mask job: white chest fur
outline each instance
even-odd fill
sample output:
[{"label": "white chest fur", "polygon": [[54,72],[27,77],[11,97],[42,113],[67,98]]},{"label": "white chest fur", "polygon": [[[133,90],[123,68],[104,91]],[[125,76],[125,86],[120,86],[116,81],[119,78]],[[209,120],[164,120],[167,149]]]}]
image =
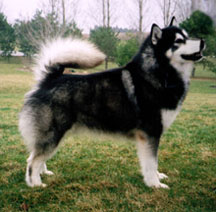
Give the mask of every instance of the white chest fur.
[{"label": "white chest fur", "polygon": [[165,109],[161,110],[162,123],[163,127],[163,131],[167,130],[174,121],[176,118],[176,117],[178,114],[181,108],[181,106],[179,106],[174,110],[169,110]]}]

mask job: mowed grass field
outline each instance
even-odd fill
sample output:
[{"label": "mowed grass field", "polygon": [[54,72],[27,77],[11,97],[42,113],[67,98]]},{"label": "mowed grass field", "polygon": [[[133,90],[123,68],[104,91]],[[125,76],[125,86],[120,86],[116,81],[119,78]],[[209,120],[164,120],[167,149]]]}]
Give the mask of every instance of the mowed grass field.
[{"label": "mowed grass field", "polygon": [[[148,188],[144,185],[136,153],[135,142],[124,141],[122,137],[106,136],[84,132],[66,138],[57,153],[47,164],[49,169],[54,172],[55,176],[42,176],[43,181],[47,184],[47,188],[30,188],[25,185],[24,178],[28,154],[18,131],[18,114],[22,106],[25,93],[29,90],[33,83],[33,77],[31,73],[23,71],[23,65],[5,64],[0,64],[0,212],[21,211],[44,212],[50,211],[55,212],[84,212],[88,211],[99,212],[118,212],[123,211],[133,212],[144,211],[179,212],[183,211],[194,212],[216,211],[216,87],[216,79],[192,79],[191,87],[181,112],[172,126],[162,137],[159,153],[159,170],[170,177],[163,181],[170,186],[170,190]],[[205,72],[203,76],[214,76]]]}]

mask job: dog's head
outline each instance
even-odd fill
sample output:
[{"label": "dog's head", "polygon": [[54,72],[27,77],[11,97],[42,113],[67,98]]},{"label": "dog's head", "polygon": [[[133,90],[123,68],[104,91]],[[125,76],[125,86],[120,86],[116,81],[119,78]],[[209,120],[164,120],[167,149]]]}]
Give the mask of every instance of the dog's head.
[{"label": "dog's head", "polygon": [[205,44],[203,40],[201,39],[195,39],[189,38],[189,37],[186,31],[181,29],[181,28],[174,26],[173,25],[174,18],[173,18],[169,27],[162,29],[161,29],[155,24],[152,25],[151,33],[150,36],[152,45],[158,54],[159,57],[164,56],[173,62],[183,64],[185,63],[199,61],[203,56],[202,57],[202,52],[205,48]]}]

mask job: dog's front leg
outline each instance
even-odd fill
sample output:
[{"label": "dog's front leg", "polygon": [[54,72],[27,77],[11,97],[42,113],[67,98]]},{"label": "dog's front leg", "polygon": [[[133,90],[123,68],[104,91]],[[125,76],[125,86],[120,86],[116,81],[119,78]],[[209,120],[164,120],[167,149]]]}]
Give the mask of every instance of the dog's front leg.
[{"label": "dog's front leg", "polygon": [[[162,174],[161,176],[157,170],[158,168],[157,151],[158,147],[158,143],[155,138],[151,138],[141,131],[137,131],[136,133],[137,147],[137,151],[141,167],[141,170],[144,177],[144,181],[146,185],[150,187],[163,188],[169,188],[167,185],[160,182],[160,178],[162,178]],[[164,174],[163,178],[165,178]]]}]

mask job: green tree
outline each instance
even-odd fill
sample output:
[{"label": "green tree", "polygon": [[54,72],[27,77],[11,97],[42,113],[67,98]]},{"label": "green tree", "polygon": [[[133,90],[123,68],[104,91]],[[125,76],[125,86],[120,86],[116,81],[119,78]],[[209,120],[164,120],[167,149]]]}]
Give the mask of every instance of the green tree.
[{"label": "green tree", "polygon": [[78,28],[77,24],[74,22],[70,23],[66,23],[64,27],[64,31],[63,36],[66,37],[70,36],[77,37],[82,37],[82,30]]},{"label": "green tree", "polygon": [[[216,32],[214,26],[213,21],[209,16],[204,13],[200,11],[195,11],[189,18],[180,24],[180,28],[181,27],[187,31],[191,37],[199,38],[203,38],[205,40],[206,44],[206,48],[204,52],[205,55],[210,56],[216,55],[216,48],[215,50],[216,42]],[[208,69],[215,73],[215,71],[214,64],[206,58],[202,60],[203,66],[204,67],[208,67]],[[192,75],[194,78],[195,72],[195,68]]]},{"label": "green tree", "polygon": [[206,44],[205,55],[211,56],[215,56],[216,54],[216,31],[215,29],[214,33],[210,34],[211,35],[206,36],[205,40]]},{"label": "green tree", "polygon": [[205,38],[213,33],[214,33],[214,27],[212,19],[207,15],[204,13],[200,11],[194,11],[191,16],[180,24],[180,27],[185,29],[189,34],[190,36],[195,37],[200,37]]},{"label": "green tree", "polygon": [[[42,16],[42,12],[38,10],[37,10],[35,14],[32,19],[28,21],[20,20],[16,20],[16,24],[14,26],[16,33],[18,46],[21,52],[23,52],[25,55],[30,57],[37,52],[39,48],[41,43],[45,41],[45,37],[48,37],[48,26],[46,26],[46,19]],[[54,17],[51,15],[47,17],[47,21],[51,22],[49,27],[52,26],[52,31],[49,31],[49,35],[51,36],[56,29],[56,25],[54,21]]]},{"label": "green tree", "polygon": [[97,45],[100,50],[104,52],[107,56],[105,63],[105,69],[109,68],[108,67],[108,62],[110,59],[115,57],[116,53],[116,49],[118,41],[117,34],[109,27],[99,27],[90,31],[90,40]]},{"label": "green tree", "polygon": [[12,26],[8,23],[6,18],[4,14],[2,13],[0,13],[0,48],[2,52],[2,56],[8,57],[8,59],[11,55],[15,47],[16,42],[16,38],[14,30]]},{"label": "green tree", "polygon": [[118,46],[117,47],[116,59],[116,63],[121,66],[126,65],[128,63],[138,50],[139,46],[138,40],[135,38],[131,38],[128,40],[119,42]]},{"label": "green tree", "polygon": [[50,39],[61,36],[63,37],[70,36],[77,36],[81,37],[82,36],[82,32],[77,26],[75,22],[71,23],[64,23],[64,27],[63,24],[59,22],[59,18],[58,17],[54,12],[50,13],[48,13],[45,17],[42,15],[42,11],[38,10],[30,21],[27,21],[17,20],[15,27],[18,40],[19,47],[21,52],[22,52],[27,56],[31,56],[37,52],[38,51],[41,44]]},{"label": "green tree", "polygon": [[17,20],[14,26],[14,27],[16,34],[17,40],[17,44],[19,48],[20,51],[26,56],[30,57],[34,54],[36,53],[36,49],[30,40],[27,35],[29,34],[28,29],[31,23],[30,22],[26,22],[21,20]]}]

